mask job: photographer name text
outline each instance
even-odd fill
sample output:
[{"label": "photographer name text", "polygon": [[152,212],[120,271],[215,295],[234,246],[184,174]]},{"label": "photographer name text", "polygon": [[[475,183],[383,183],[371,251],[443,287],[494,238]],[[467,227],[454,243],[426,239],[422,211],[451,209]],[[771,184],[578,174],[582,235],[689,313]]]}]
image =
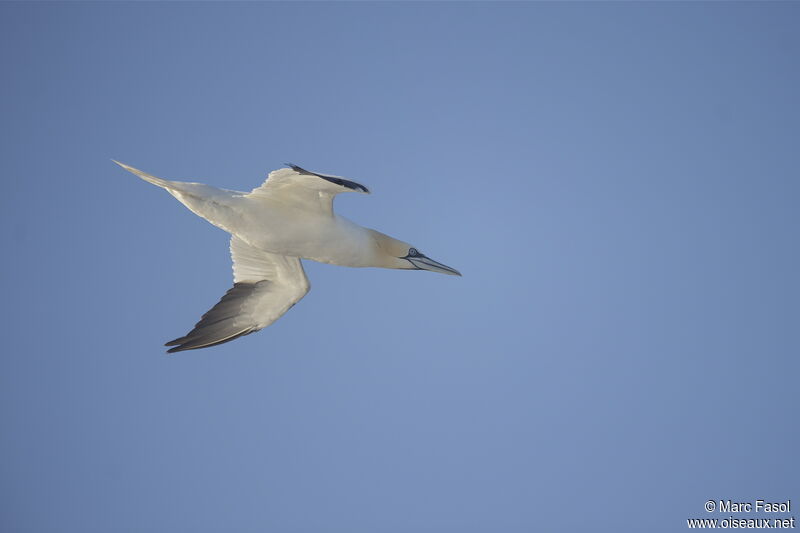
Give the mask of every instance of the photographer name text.
[{"label": "photographer name text", "polygon": [[718,503],[711,499],[707,502],[705,507],[707,512],[712,512],[716,510],[719,512],[740,513],[748,513],[752,512],[761,513],[786,513],[791,512],[791,499],[784,502],[770,502],[758,499],[753,502],[739,502],[731,500],[718,500]]}]

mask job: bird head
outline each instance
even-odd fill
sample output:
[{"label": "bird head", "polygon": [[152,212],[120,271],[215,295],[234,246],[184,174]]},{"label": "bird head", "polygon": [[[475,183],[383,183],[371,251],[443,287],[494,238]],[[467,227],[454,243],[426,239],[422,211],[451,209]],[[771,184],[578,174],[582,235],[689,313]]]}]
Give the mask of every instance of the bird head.
[{"label": "bird head", "polygon": [[385,268],[423,270],[427,270],[444,274],[462,276],[457,270],[433,260],[422,253],[414,246],[374,230],[369,230],[375,242],[375,249],[380,265]]}]

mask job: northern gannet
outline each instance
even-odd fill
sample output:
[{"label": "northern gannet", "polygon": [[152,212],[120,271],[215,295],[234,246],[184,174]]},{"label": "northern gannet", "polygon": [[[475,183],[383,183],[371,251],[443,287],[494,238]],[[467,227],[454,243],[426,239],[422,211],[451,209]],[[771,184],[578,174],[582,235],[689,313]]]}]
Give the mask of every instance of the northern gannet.
[{"label": "northern gannet", "polygon": [[121,167],[145,180],[166,190],[197,215],[231,234],[230,248],[233,264],[234,285],[201,319],[187,335],[166,343],[169,353],[218,345],[265,328],[282,316],[308,292],[310,286],[300,259],[351,267],[375,267],[414,270],[425,270],[461,276],[457,270],[430,259],[409,244],[374,230],[362,227],[333,212],[334,195],[350,191],[370,193],[365,186],[341,177],[311,172],[295,165],[270,172],[265,182],[248,193],[221,189],[198,183],[171,181],[159,178],[114,160]]}]

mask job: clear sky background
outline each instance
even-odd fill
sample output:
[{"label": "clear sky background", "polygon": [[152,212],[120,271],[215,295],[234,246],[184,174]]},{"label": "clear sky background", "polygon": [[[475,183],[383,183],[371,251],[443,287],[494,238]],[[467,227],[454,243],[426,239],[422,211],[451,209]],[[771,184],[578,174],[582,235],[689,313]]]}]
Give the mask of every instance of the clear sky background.
[{"label": "clear sky background", "polygon": [[[4,4],[0,4],[0,143],[3,345],[0,372],[0,527],[5,532],[380,532],[683,531],[688,517],[728,517],[702,509],[708,499],[800,501],[798,352],[800,325],[800,176],[800,6],[796,3],[614,3]],[[464,277],[305,263],[313,291],[267,330],[215,348],[166,356],[162,343],[185,333],[232,284],[227,235],[198,218],[163,191],[114,166],[111,157],[164,177],[248,191],[286,161],[350,178],[371,187],[373,195],[342,195],[336,203],[339,214],[414,244],[431,257],[461,270]]]}]

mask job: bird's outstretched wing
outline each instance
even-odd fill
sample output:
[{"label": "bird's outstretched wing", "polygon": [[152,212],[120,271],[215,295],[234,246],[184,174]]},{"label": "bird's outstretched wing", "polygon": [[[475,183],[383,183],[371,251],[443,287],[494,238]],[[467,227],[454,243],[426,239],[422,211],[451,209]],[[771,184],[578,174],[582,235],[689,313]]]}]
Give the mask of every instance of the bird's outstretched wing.
[{"label": "bird's outstretched wing", "polygon": [[295,165],[290,165],[290,168],[284,168],[271,172],[265,182],[259,187],[253,190],[246,196],[252,198],[266,198],[284,203],[299,208],[329,214],[333,214],[333,199],[335,195],[344,192],[358,192],[370,194],[365,186],[341,177],[314,173]]},{"label": "bird's outstretched wing", "polygon": [[232,237],[229,245],[233,262],[234,285],[215,306],[209,310],[186,336],[168,342],[165,346],[173,346],[168,353],[214,346],[260,330],[277,320],[307,293],[310,286],[299,258],[269,253],[256,249],[236,237]]}]

